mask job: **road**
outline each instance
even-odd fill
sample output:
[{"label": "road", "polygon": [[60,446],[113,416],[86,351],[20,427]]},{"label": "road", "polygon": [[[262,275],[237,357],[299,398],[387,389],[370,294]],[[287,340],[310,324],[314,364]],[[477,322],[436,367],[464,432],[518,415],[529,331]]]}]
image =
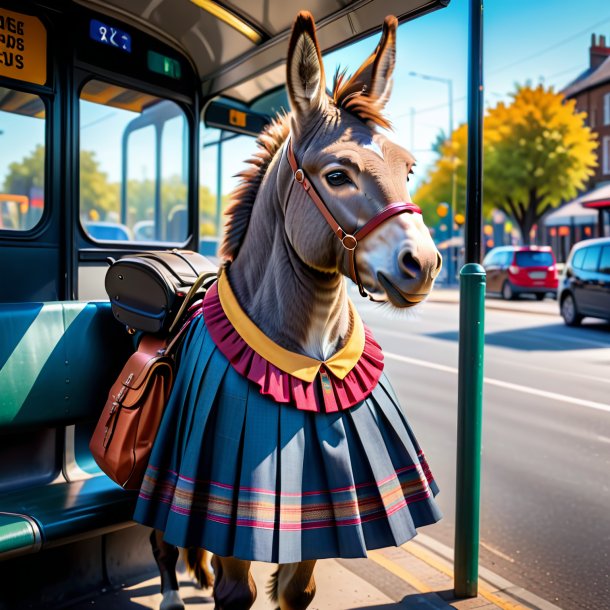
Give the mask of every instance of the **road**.
[{"label": "road", "polygon": [[[484,401],[481,527],[481,565],[563,608],[610,609],[610,325],[588,319],[582,328],[566,328],[558,316],[487,308],[485,325],[486,337]],[[442,490],[438,498],[445,516],[443,521],[422,531],[449,546],[453,546],[454,528],[458,339],[458,304],[427,302],[415,313],[396,315],[373,304],[359,305],[362,315],[386,353],[386,371],[392,381]]]}]

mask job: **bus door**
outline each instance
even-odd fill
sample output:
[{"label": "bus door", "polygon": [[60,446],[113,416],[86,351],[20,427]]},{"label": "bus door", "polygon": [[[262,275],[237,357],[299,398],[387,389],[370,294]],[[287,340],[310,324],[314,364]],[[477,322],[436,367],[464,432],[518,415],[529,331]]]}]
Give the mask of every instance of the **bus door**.
[{"label": "bus door", "polygon": [[49,51],[58,41],[57,23],[43,11],[29,5],[6,5],[0,6],[0,128],[0,267],[3,273],[0,288],[0,302],[57,300],[65,297],[64,267],[65,251],[62,243],[63,215],[60,209],[51,205],[53,198],[59,199],[59,190],[64,167],[61,157],[60,134],[60,98],[57,94],[58,73]]}]

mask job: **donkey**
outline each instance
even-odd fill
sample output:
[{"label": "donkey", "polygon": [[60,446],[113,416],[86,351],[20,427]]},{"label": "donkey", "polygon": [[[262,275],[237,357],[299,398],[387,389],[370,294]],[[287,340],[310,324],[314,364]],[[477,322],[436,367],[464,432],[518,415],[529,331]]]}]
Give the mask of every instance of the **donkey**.
[{"label": "donkey", "polygon": [[183,347],[179,372],[155,445],[134,518],[156,529],[150,538],[162,574],[163,610],[182,608],[175,576],[176,546],[208,548],[214,553],[212,578],[204,551],[190,550],[187,559],[203,586],[215,579],[213,592],[216,610],[248,609],[258,593],[249,569],[252,559],[280,564],[267,590],[279,610],[303,610],[315,596],[314,565],[320,558],[366,556],[366,549],[402,544],[416,534],[416,528],[441,518],[433,498],[437,489],[425,459],[382,372],[382,353],[348,299],[345,277],[352,279],[363,296],[403,310],[425,300],[441,267],[441,259],[420,212],[408,195],[407,180],[415,161],[409,153],[377,129],[391,126],[382,113],[390,94],[395,58],[396,18],[387,16],[378,47],[351,77],[337,72],[331,96],[326,93],[324,70],[312,15],[302,11],[294,22],[287,58],[287,88],[292,113],[276,118],[259,138],[260,151],[250,162],[231,203],[220,253],[224,263],[216,292],[205,297],[204,321],[193,323]]}]

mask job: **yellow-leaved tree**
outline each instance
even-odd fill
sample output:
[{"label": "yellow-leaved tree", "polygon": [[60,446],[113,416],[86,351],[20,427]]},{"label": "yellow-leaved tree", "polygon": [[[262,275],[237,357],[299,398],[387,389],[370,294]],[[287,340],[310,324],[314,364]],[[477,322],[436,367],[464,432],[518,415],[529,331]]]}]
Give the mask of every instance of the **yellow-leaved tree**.
[{"label": "yellow-leaved tree", "polygon": [[[577,192],[584,188],[596,165],[596,137],[585,124],[586,114],[576,112],[574,100],[566,101],[562,95],[539,85],[535,87],[518,85],[509,104],[501,103],[486,112],[484,119],[484,165],[483,170],[484,210],[501,209],[514,220],[521,232],[523,242],[528,245],[532,228],[547,211],[576,196]],[[456,158],[457,192],[457,211],[462,211],[465,202],[466,126],[462,125],[452,135],[453,149],[449,142],[442,146],[443,156],[437,160],[427,179],[416,192],[416,201],[429,200],[448,201],[447,186],[451,179],[450,167],[452,152]]]},{"label": "yellow-leaved tree", "polygon": [[456,208],[453,213],[464,213],[466,197],[466,186],[467,128],[464,123],[451,134],[451,139],[442,141],[438,147],[439,156],[425,179],[420,185],[414,195],[414,200],[421,208],[426,219],[436,218],[436,209],[439,203],[452,201],[454,187]]}]

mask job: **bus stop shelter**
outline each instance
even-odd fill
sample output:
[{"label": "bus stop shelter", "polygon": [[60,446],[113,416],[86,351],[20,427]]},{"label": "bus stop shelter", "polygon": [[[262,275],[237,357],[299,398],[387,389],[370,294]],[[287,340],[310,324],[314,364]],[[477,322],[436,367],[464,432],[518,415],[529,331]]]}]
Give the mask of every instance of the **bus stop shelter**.
[{"label": "bus stop shelter", "polygon": [[581,198],[581,204],[585,209],[598,211],[598,236],[601,237],[605,236],[606,232],[606,218],[610,217],[610,184],[595,189]]}]

